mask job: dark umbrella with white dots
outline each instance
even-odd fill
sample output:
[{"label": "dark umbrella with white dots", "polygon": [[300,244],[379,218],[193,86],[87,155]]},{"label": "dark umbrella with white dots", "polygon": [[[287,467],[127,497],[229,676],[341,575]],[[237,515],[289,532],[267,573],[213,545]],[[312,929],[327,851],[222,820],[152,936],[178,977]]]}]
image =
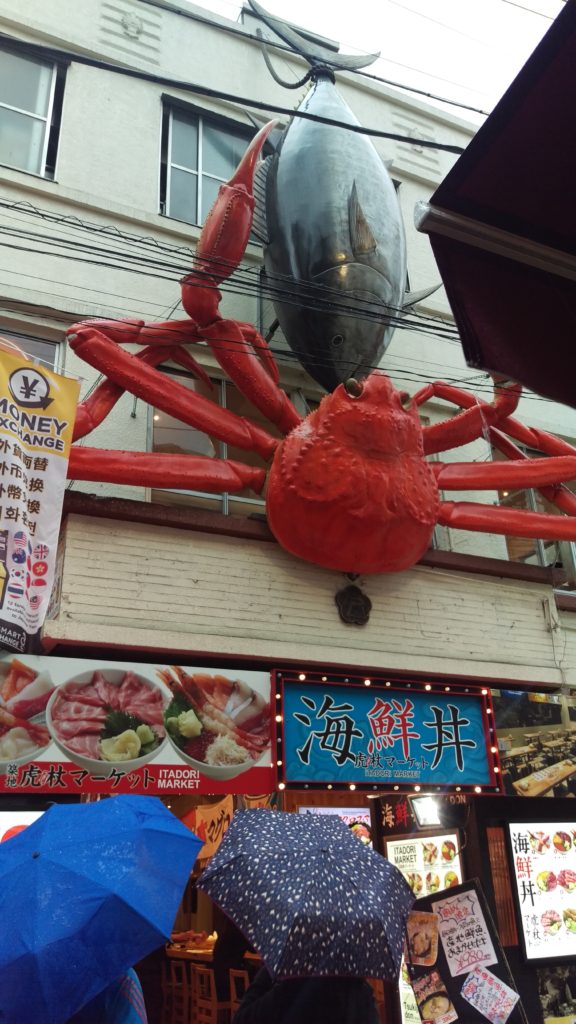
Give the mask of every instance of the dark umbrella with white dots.
[{"label": "dark umbrella with white dots", "polygon": [[399,870],[379,854],[362,844],[336,815],[302,815],[257,809],[237,811],[217,852],[197,883],[236,924],[261,955],[268,972],[275,978],[315,976],[353,976],[396,980],[399,973],[407,915],[415,899]]}]

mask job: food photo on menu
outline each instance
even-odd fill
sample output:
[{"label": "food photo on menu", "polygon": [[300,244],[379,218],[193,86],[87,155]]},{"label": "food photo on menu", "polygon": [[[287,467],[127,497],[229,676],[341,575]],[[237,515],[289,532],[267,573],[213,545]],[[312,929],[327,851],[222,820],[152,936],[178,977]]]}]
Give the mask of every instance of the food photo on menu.
[{"label": "food photo on menu", "polygon": [[515,880],[515,895],[519,913],[526,956],[528,960],[544,960],[561,957],[576,956],[576,827],[575,823],[533,824],[511,824],[509,833]]},{"label": "food photo on menu", "polygon": [[436,914],[422,911],[411,911],[408,916],[406,927],[406,937],[407,947],[406,958],[411,964],[431,967],[436,963],[438,951],[438,919]]},{"label": "food photo on menu", "polygon": [[458,1015],[455,1010],[446,986],[438,972],[433,971],[413,980],[412,985],[422,1020],[426,1024],[451,1024],[458,1021]]}]

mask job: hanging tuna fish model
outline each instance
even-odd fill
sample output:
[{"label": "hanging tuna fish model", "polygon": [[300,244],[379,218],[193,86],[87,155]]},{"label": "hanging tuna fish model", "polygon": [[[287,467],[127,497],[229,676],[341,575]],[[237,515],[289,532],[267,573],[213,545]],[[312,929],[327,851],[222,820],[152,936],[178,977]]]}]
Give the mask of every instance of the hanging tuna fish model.
[{"label": "hanging tuna fish model", "polygon": [[[402,306],[424,296],[404,296],[406,257],[402,222],[393,184],[371,143],[354,129],[358,123],[335,89],[331,66],[358,67],[371,61],[323,54],[297,34],[298,49],[313,65],[314,84],[299,113],[347,124],[349,128],[294,117],[273,155],[260,167],[261,152],[276,123],[268,124],[255,136],[232,179],[221,188],[200,235],[191,272],[180,283],[187,320],[160,322],[93,320],[74,325],[67,333],[72,349],[106,378],[79,407],[74,436],[79,440],[100,424],[126,390],[190,426],[262,458],[262,466],[192,455],[106,451],[73,445],[69,465],[70,478],[163,488],[238,493],[247,488],[265,496],[268,522],[279,543],[292,554],[324,567],[351,573],[402,571],[415,563],[429,547],[435,525],[528,537],[576,540],[576,497],[561,484],[576,477],[576,451],[571,445],[512,419],[522,388],[507,381],[497,384],[490,404],[446,383],[434,382],[412,396],[396,390],[386,375],[373,369],[384,353]],[[249,324],[221,318],[219,286],[241,262],[254,223],[263,238],[270,289],[278,287],[276,311],[285,336],[305,368],[328,392],[317,409],[304,419],[279,386],[279,372],[264,338]],[[283,435],[281,441],[248,419],[236,415],[164,375],[157,367],[170,358],[210,385],[204,370],[195,362],[186,345],[206,343],[230,380]],[[476,503],[442,501],[439,491],[534,487],[568,516],[549,515]],[[478,464],[427,462],[425,456],[457,447],[485,435],[510,461]],[[421,425],[418,408],[433,396],[455,404],[463,410],[452,418],[428,427]],[[295,32],[274,18],[273,29],[294,45]],[[527,459],[511,439],[551,457]],[[134,356],[118,346],[132,342],[146,347]],[[254,0],[249,1],[262,19],[271,21]],[[261,200],[255,218],[254,190]]]},{"label": "hanging tuna fish model", "polygon": [[[253,0],[251,6],[293,49],[297,49],[313,66],[303,81],[310,78],[314,84],[297,110],[300,115],[291,120],[274,154],[265,160],[256,181],[257,204],[254,230],[264,244],[264,264],[269,277],[275,311],[285,338],[310,376],[330,392],[351,377],[364,378],[379,364],[404,305],[411,305],[433,290],[405,297],[406,251],[403,221],[394,185],[384,163],[366,135],[339,125],[361,126],[336,88],[333,66],[353,71],[370,63],[379,55],[358,58],[336,55],[307,41],[282,21],[272,18]],[[275,290],[289,293],[286,301],[274,298]]]}]

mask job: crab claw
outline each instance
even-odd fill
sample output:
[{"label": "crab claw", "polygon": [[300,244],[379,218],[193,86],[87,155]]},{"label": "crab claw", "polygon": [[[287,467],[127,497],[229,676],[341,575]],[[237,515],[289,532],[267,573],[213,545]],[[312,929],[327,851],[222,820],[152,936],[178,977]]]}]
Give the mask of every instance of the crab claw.
[{"label": "crab claw", "polygon": [[186,310],[198,323],[210,323],[211,317],[207,307],[205,312],[199,309],[199,304],[216,309],[219,299],[217,285],[231,275],[240,263],[250,236],[255,200],[252,193],[255,172],[262,149],[268,136],[276,125],[277,121],[271,121],[260,130],[252,140],[232,178],[220,187],[217,197],[208,215],[200,236],[194,259],[194,271],[181,280],[183,305]]}]

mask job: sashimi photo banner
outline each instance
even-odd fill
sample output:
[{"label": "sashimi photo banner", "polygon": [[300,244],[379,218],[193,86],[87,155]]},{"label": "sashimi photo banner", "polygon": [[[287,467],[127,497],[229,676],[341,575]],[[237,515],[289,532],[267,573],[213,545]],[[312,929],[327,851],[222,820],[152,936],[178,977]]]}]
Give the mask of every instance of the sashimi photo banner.
[{"label": "sashimi photo banner", "polygon": [[155,795],[178,792],[258,794],[274,790],[276,775],[271,756],[270,675],[262,672],[222,670],[218,668],[71,659],[24,655],[16,657],[7,655],[0,660],[0,793],[49,792],[60,794],[137,792]]}]

